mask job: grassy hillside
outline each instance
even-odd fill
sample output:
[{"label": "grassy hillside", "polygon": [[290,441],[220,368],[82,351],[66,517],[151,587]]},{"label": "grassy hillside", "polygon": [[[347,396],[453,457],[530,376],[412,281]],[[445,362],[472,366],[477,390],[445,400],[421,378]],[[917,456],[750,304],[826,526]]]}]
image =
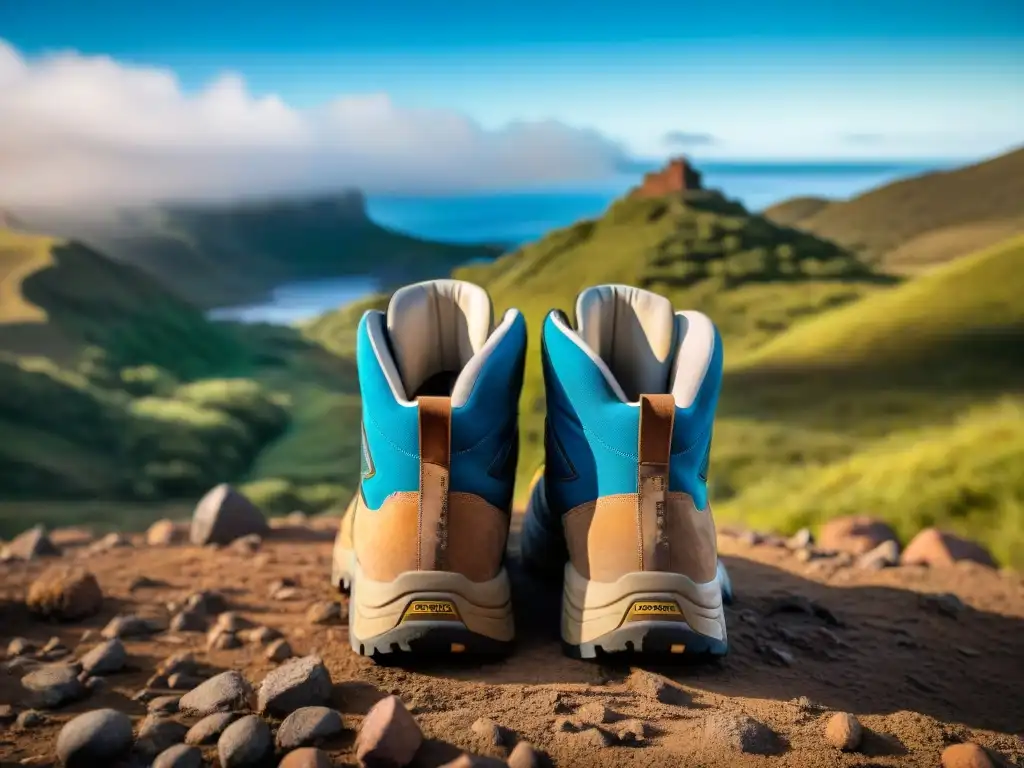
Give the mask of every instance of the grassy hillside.
[{"label": "grassy hillside", "polygon": [[[948,265],[896,287],[798,325],[728,366],[714,456],[719,516],[790,530],[838,514],[861,511],[886,517],[908,536],[921,525],[939,523],[985,541],[1003,561],[1024,565],[1024,528],[1020,527],[1024,496],[1020,467],[1024,449],[1024,274],[1024,238],[1017,238]],[[758,434],[779,438],[757,440]]]},{"label": "grassy hillside", "polygon": [[871,263],[879,263],[895,271],[904,271],[922,263],[951,259],[996,243],[1013,233],[1024,231],[1024,152],[1023,148],[978,164],[950,171],[930,173],[886,185],[849,200],[825,205],[808,204],[805,198],[785,201],[767,210],[765,215],[781,224],[797,227],[835,242],[853,251]]},{"label": "grassy hillside", "polygon": [[497,256],[500,251],[495,247],[438,243],[391,231],[368,220],[361,194],[349,193],[331,197],[179,206],[73,215],[51,212],[25,212],[21,217],[38,231],[57,233],[86,242],[103,253],[142,269],[191,303],[205,307],[247,302],[257,299],[274,286],[285,281],[369,273],[387,284],[443,276],[457,265],[477,258]]},{"label": "grassy hillside", "polygon": [[46,357],[68,363],[87,345],[102,348],[115,368],[152,363],[185,377],[195,377],[211,372],[223,373],[245,369],[250,353],[243,342],[223,326],[210,324],[199,310],[181,300],[140,270],[117,262],[77,242],[0,230],[0,351]]}]

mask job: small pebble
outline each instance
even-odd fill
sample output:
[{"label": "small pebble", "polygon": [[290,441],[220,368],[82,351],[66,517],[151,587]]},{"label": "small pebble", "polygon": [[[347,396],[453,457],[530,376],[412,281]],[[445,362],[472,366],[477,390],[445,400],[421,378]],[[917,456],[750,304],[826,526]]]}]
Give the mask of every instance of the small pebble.
[{"label": "small pebble", "polygon": [[862,738],[863,730],[859,721],[853,714],[841,712],[833,715],[829,720],[826,726],[825,735],[826,740],[833,746],[843,751],[855,751],[860,744]]}]

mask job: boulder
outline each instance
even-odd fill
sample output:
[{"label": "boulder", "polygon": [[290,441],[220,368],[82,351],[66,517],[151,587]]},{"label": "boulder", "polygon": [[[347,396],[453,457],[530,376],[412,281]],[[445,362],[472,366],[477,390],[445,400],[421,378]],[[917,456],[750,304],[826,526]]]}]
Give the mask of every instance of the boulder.
[{"label": "boulder", "polygon": [[63,552],[51,541],[43,525],[38,525],[23,532],[17,536],[0,550],[0,560],[32,560],[42,557],[51,557],[60,556]]},{"label": "boulder", "polygon": [[225,545],[239,538],[253,534],[265,536],[270,530],[264,515],[249,499],[227,484],[220,484],[209,491],[199,502],[194,510],[190,533],[190,541],[196,545],[218,544]]},{"label": "boulder", "polygon": [[821,549],[839,552],[847,552],[853,555],[862,555],[874,549],[883,543],[889,541],[898,542],[895,532],[888,524],[880,520],[862,515],[854,515],[834,518],[826,522],[820,529],[817,541]]},{"label": "boulder", "polygon": [[984,566],[995,567],[996,563],[990,553],[981,545],[951,533],[934,528],[927,528],[918,533],[911,541],[902,554],[901,562],[906,565],[925,565],[933,567],[947,567],[962,561],[970,561]]}]

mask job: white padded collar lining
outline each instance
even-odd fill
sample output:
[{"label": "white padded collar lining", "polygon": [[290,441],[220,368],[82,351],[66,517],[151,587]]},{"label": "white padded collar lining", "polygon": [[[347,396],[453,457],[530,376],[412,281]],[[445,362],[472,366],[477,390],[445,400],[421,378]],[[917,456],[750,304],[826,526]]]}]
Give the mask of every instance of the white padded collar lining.
[{"label": "white padded collar lining", "polygon": [[667,299],[651,292],[625,285],[603,285],[588,289],[579,295],[576,305],[578,332],[570,328],[556,315],[553,319],[556,327],[590,357],[619,399],[636,405],[641,394],[671,393],[679,407],[687,407],[693,403],[706,375],[714,350],[715,338],[714,327],[707,315],[694,311],[675,312]]},{"label": "white padded collar lining", "polygon": [[415,405],[410,397],[430,376],[443,371],[459,372],[451,396],[453,407],[463,406],[470,396],[484,363],[508,332],[520,313],[512,308],[506,312],[500,325],[492,331],[492,304],[489,296],[483,288],[464,281],[437,280],[407,286],[394,294],[386,313],[371,311],[367,313],[367,329],[370,342],[396,401],[406,406]]}]

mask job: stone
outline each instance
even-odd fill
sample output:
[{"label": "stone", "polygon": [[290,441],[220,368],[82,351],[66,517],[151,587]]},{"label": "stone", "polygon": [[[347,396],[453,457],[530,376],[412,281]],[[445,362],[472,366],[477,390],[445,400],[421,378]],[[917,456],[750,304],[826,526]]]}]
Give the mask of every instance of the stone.
[{"label": "stone", "polygon": [[205,613],[192,609],[185,609],[175,614],[170,622],[169,629],[174,632],[202,632],[206,631],[207,625],[207,618]]},{"label": "stone", "polygon": [[185,602],[185,609],[200,611],[208,616],[214,616],[229,610],[229,604],[227,598],[222,594],[215,591],[205,590],[189,595]]},{"label": "stone", "polygon": [[224,730],[217,742],[217,752],[222,768],[254,768],[268,765],[272,759],[274,751],[273,738],[269,726],[256,715],[246,715],[232,723]]},{"label": "stone", "polygon": [[301,748],[288,753],[279,764],[278,768],[331,768],[334,764],[327,753],[315,748]]},{"label": "stone", "polygon": [[147,711],[152,714],[165,715],[170,715],[178,713],[180,696],[174,695],[163,695],[155,698],[150,701],[147,706]]},{"label": "stone", "polygon": [[208,634],[207,645],[207,650],[228,650],[238,648],[242,646],[242,642],[235,633],[225,631],[216,627]]},{"label": "stone", "polygon": [[84,673],[91,675],[104,675],[116,673],[123,669],[127,661],[127,652],[121,640],[115,637],[96,646],[84,655],[80,661]]},{"label": "stone", "polygon": [[834,518],[821,525],[817,539],[818,545],[824,549],[840,552],[845,552],[857,556],[862,555],[886,542],[896,542],[898,553],[898,541],[894,530],[886,522],[864,515],[853,515]]},{"label": "stone", "polygon": [[26,604],[30,612],[43,617],[69,621],[85,618],[96,614],[102,606],[103,595],[95,576],[90,572],[77,566],[56,566],[48,569],[32,582],[27,593]]},{"label": "stone", "polygon": [[236,670],[228,670],[206,681],[182,696],[179,702],[179,711],[186,715],[197,716],[204,716],[220,711],[243,710],[251,708],[253,699],[253,689],[245,678]]},{"label": "stone", "polygon": [[62,554],[61,550],[53,543],[47,534],[44,526],[38,525],[21,533],[12,540],[0,550],[0,561],[7,560],[32,560],[43,557],[57,557]]},{"label": "stone", "polygon": [[360,728],[356,741],[356,753],[359,763],[366,768],[392,768],[406,766],[410,763],[423,741],[422,731],[399,697],[392,695],[378,701],[367,713]]},{"label": "stone", "polygon": [[901,562],[905,565],[926,565],[932,567],[948,567],[958,562],[967,561],[994,568],[996,564],[991,554],[981,545],[951,533],[934,528],[928,528],[919,532],[907,546],[902,555]]},{"label": "stone", "polygon": [[279,749],[289,750],[305,746],[318,746],[325,741],[341,733],[344,727],[341,715],[331,708],[319,706],[310,706],[297,709],[285,718],[278,730],[276,740]]},{"label": "stone", "polygon": [[21,679],[21,685],[33,695],[33,705],[45,709],[54,708],[84,698],[87,691],[78,677],[79,671],[75,666],[64,664],[54,664],[45,666],[31,672]]},{"label": "stone", "polygon": [[202,719],[190,728],[184,739],[185,743],[191,745],[203,746],[215,744],[224,730],[241,715],[237,713],[229,712],[217,712]]},{"label": "stone", "polygon": [[7,658],[16,658],[31,653],[35,650],[35,645],[30,640],[20,637],[16,637],[11,639],[7,647]]},{"label": "stone", "polygon": [[137,751],[144,756],[151,759],[163,752],[170,747],[182,743],[189,730],[188,726],[167,717],[151,714],[140,724],[138,739],[136,745]]},{"label": "stone", "polygon": [[237,539],[250,534],[266,535],[270,530],[263,512],[246,497],[227,484],[220,484],[209,491],[199,502],[194,510],[190,532],[190,542],[196,545],[218,544],[225,545]]},{"label": "stone", "polygon": [[856,563],[858,567],[869,570],[878,570],[899,565],[900,561],[900,552],[898,543],[894,540],[886,540],[857,558]]},{"label": "stone", "polygon": [[321,601],[312,604],[308,609],[306,615],[309,622],[313,624],[326,624],[341,620],[342,612],[340,604],[334,601]]},{"label": "stone", "polygon": [[454,759],[444,764],[439,768],[505,768],[507,764],[497,759],[484,756],[463,753]]},{"label": "stone", "polygon": [[19,730],[25,730],[40,725],[46,721],[45,715],[31,708],[20,713],[15,720],[15,728]]},{"label": "stone", "polygon": [[133,614],[115,616],[100,633],[105,638],[128,638],[141,637],[158,632],[160,628],[152,621]]},{"label": "stone", "polygon": [[7,724],[15,720],[17,715],[12,706],[8,704],[0,704],[0,724]]},{"label": "stone", "polygon": [[181,526],[174,521],[169,519],[163,519],[153,523],[147,530],[145,536],[147,545],[154,547],[164,547],[173,545],[184,540],[184,532]]},{"label": "stone", "polygon": [[509,768],[541,768],[544,764],[543,756],[531,743],[524,741],[519,741],[510,754],[507,761]]},{"label": "stone", "polygon": [[804,527],[800,529],[786,541],[786,547],[792,550],[797,550],[812,547],[815,543],[813,535],[809,528]]},{"label": "stone", "polygon": [[833,746],[843,751],[855,751],[860,745],[863,734],[863,729],[858,719],[850,713],[841,712],[833,715],[826,724],[825,735],[826,740]]},{"label": "stone", "polygon": [[188,651],[178,653],[174,654],[164,659],[158,664],[156,672],[161,677],[166,678],[177,673],[192,675],[197,675],[199,671],[199,666],[193,654]]},{"label": "stone", "polygon": [[203,754],[197,747],[184,744],[176,744],[161,752],[152,763],[152,768],[203,768]]},{"label": "stone", "polygon": [[307,656],[290,660],[268,673],[259,688],[257,706],[257,711],[261,714],[283,717],[302,707],[329,704],[333,687],[330,675],[321,658],[317,656]]},{"label": "stone", "polygon": [[167,677],[165,687],[171,690],[182,691],[190,691],[203,684],[204,679],[197,675],[192,675],[187,673],[179,672],[171,675]]},{"label": "stone", "polygon": [[246,642],[253,644],[264,646],[268,645],[273,641],[282,637],[282,633],[277,630],[266,626],[259,626],[252,629],[240,633],[240,637]]},{"label": "stone", "polygon": [[941,768],[995,768],[995,764],[984,749],[975,743],[969,742],[947,746],[941,756]]},{"label": "stone", "polygon": [[235,611],[227,611],[220,613],[213,628],[226,632],[235,633],[240,631],[253,628],[256,625],[250,620]]},{"label": "stone", "polygon": [[280,639],[270,643],[267,648],[264,655],[269,660],[275,662],[282,662],[292,657],[294,653],[288,641],[284,639]]},{"label": "stone", "polygon": [[701,738],[705,747],[712,749],[726,748],[735,751],[750,754],[770,755],[778,751],[779,747],[778,737],[765,725],[746,715],[723,712],[708,716],[704,721]]},{"label": "stone", "polygon": [[112,765],[131,750],[133,738],[132,723],[127,715],[112,709],[98,709],[78,715],[64,725],[57,738],[56,753],[65,768],[93,768],[97,766]]},{"label": "stone", "polygon": [[133,546],[131,543],[123,534],[116,532],[112,532],[107,534],[102,538],[95,541],[86,548],[85,553],[86,557],[102,554],[113,549]]}]

